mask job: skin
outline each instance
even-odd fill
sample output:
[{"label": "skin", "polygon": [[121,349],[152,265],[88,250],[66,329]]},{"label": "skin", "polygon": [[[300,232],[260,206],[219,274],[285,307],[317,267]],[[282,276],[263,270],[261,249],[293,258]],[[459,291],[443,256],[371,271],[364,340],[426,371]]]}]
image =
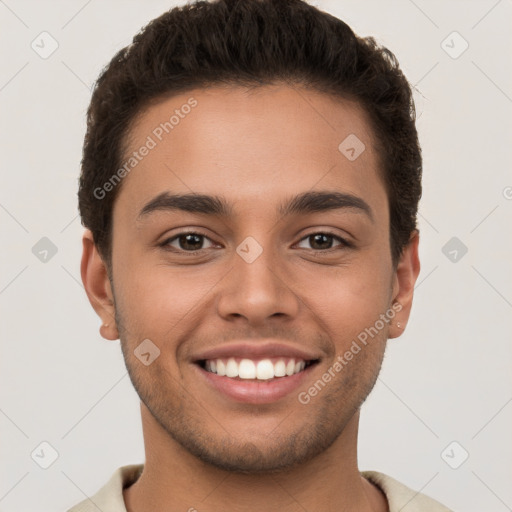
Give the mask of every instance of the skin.
[{"label": "skin", "polygon": [[[112,283],[88,229],[83,236],[82,277],[89,299],[104,324],[99,332],[108,340],[120,339],[129,374],[140,397],[146,459],[143,475],[123,493],[128,512],[185,511],[194,508],[200,512],[224,510],[251,511],[388,511],[387,501],[382,492],[360,475],[357,464],[359,409],[373,387],[380,369],[387,340],[401,335],[409,316],[415,283],[419,272],[418,233],[414,232],[396,267],[391,262],[388,203],[369,120],[359,105],[304,88],[280,85],[246,89],[234,86],[195,90],[156,102],[142,112],[130,132],[126,154],[138,149],[155,128],[192,96],[199,104],[124,178],[113,210]],[[199,379],[191,357],[204,349],[250,338],[253,343],[268,337],[320,354],[321,358],[300,392],[308,389],[346,352],[359,333],[370,326],[396,302],[403,308],[308,404],[300,403],[295,392],[271,404],[243,404],[227,398]],[[160,210],[139,218],[143,205],[163,192],[221,194],[232,206],[234,215],[224,218],[177,211]],[[336,191],[355,195],[370,205],[373,219],[353,207],[279,218],[276,205],[293,195],[313,190]],[[367,147],[355,161],[349,161],[337,148],[353,132]],[[145,367],[133,353],[143,339],[149,339],[160,349],[160,356]],[[256,239],[264,252],[249,264],[235,250],[248,235]],[[175,238],[166,248],[159,245],[177,234],[197,230],[206,236],[187,245]],[[317,243],[309,236],[327,230],[351,242],[351,248],[332,238]],[[194,248],[203,249],[200,255],[185,254]],[[319,254],[332,247],[329,255]]]}]

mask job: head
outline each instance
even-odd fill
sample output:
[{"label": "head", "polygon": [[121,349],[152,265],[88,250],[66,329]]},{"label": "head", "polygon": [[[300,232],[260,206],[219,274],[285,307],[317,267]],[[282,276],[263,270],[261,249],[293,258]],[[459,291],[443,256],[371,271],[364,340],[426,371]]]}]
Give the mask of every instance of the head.
[{"label": "head", "polygon": [[[205,462],[234,471],[256,472],[274,471],[300,463],[327,449],[340,436],[371,390],[379,372],[387,339],[400,335],[409,315],[418,267],[416,216],[421,192],[421,161],[411,89],[393,54],[370,37],[360,39],[344,22],[300,0],[223,0],[178,6],[149,23],[133,40],[132,44],[117,53],[98,79],[89,108],[78,201],[85,231],[82,276],[90,301],[104,322],[102,333],[106,339],[120,339],[130,377],[145,407],[169,437]],[[198,378],[197,353],[239,340],[277,340],[309,351],[319,357],[310,372],[312,386],[365,331],[373,334],[330,383],[307,404],[290,395],[271,404],[243,404],[224,399]],[[151,340],[152,362],[144,365],[136,354],[143,340]]]}]

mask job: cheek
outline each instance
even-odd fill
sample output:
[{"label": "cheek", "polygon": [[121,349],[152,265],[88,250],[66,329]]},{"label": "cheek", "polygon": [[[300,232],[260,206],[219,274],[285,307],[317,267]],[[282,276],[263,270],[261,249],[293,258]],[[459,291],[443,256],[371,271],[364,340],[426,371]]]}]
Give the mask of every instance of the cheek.
[{"label": "cheek", "polygon": [[298,273],[294,279],[296,291],[300,290],[301,297],[313,314],[318,316],[317,320],[327,327],[332,339],[343,345],[355,338],[366,328],[374,325],[379,316],[389,308],[390,286],[390,278],[389,269],[382,262],[374,261],[370,264],[353,262],[345,267],[333,268],[321,267]]},{"label": "cheek", "polygon": [[142,257],[137,264],[131,265],[126,261],[115,277],[116,281],[116,301],[128,329],[136,335],[163,341],[169,337],[176,338],[183,329],[192,322],[199,323],[199,317],[213,297],[212,291],[228,269],[211,266],[202,268],[190,266],[172,267],[160,264],[144,265]]}]

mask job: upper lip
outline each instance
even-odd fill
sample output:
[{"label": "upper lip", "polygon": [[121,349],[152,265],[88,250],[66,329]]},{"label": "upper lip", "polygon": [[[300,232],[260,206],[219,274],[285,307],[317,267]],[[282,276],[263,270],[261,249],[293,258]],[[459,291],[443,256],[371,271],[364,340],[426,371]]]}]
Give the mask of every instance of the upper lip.
[{"label": "upper lip", "polygon": [[314,354],[303,349],[280,343],[270,342],[252,342],[233,343],[209,349],[195,355],[192,359],[195,362],[207,360],[231,357],[235,357],[253,359],[257,358],[286,357],[305,360],[305,361],[321,359],[318,354]]}]

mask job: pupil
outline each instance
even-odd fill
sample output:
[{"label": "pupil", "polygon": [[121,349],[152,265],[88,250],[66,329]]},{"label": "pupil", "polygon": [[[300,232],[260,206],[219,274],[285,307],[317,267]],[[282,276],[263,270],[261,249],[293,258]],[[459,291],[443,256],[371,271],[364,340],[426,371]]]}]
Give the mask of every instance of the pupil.
[{"label": "pupil", "polygon": [[332,240],[331,241],[332,237],[330,235],[324,234],[319,234],[311,235],[314,241],[313,246],[319,242],[321,246],[322,244],[322,240],[325,242],[327,239],[327,247],[320,247],[323,248],[330,248]]},{"label": "pupil", "polygon": [[[194,250],[201,249],[197,245],[201,246],[201,235],[191,234],[187,234],[189,235],[184,235],[180,236],[180,244],[184,250],[185,249],[189,248],[188,249]],[[194,241],[190,242],[194,238],[196,242],[196,246],[194,246]]]}]

